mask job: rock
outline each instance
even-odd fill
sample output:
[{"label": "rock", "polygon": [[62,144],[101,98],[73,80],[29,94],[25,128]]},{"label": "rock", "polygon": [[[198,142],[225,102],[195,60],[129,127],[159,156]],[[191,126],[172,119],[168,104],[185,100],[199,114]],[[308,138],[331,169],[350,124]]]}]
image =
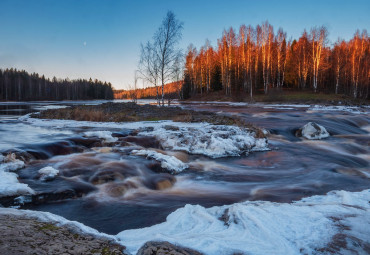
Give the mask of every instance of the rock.
[{"label": "rock", "polygon": [[144,184],[149,188],[151,189],[160,190],[171,188],[175,183],[176,182],[176,178],[173,176],[169,174],[165,173],[159,173],[161,174],[156,174],[152,176],[147,180],[146,180]]},{"label": "rock", "polygon": [[124,195],[128,190],[132,189],[136,189],[139,187],[133,182],[127,182],[125,183],[110,183],[104,186],[104,189],[105,193],[112,197],[120,197]]},{"label": "rock", "polygon": [[324,138],[331,136],[330,135],[324,127],[314,122],[309,122],[301,128],[296,131],[295,135],[298,137],[303,137],[307,139],[314,140],[318,140]]},{"label": "rock", "polygon": [[0,214],[0,245],[0,254],[53,254],[57,255],[62,254],[121,254],[126,254],[124,245],[122,246],[107,238],[99,237],[88,234],[77,232],[67,226],[58,226],[52,223],[41,222],[35,219],[24,217],[26,216]]},{"label": "rock", "polygon": [[123,137],[123,138],[119,140],[123,142],[128,142],[137,145],[147,148],[160,148],[160,144],[154,137],[146,136],[126,136],[128,137]]},{"label": "rock", "polygon": [[191,249],[174,245],[168,242],[158,242],[152,241],[145,243],[139,250],[137,254],[138,255],[200,255],[203,254],[199,252]]},{"label": "rock", "polygon": [[118,180],[122,180],[125,178],[121,173],[114,171],[108,170],[104,170],[106,171],[100,171],[94,174],[89,180],[92,184],[97,185],[109,182],[117,181]]}]

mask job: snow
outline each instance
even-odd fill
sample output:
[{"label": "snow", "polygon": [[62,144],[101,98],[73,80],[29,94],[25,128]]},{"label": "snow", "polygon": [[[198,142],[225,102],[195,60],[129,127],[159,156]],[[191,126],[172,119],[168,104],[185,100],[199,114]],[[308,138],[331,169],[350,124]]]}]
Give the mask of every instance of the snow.
[{"label": "snow", "polygon": [[96,137],[104,139],[106,143],[107,142],[109,143],[116,142],[118,139],[116,137],[112,137],[112,132],[108,131],[89,131],[84,133],[84,135],[88,137]]},{"label": "snow", "polygon": [[199,154],[215,158],[231,156],[239,156],[250,151],[255,151],[268,150],[267,145],[267,139],[263,138],[259,139],[255,137],[255,133],[247,129],[235,126],[215,125],[204,123],[196,123],[199,125],[184,125],[184,122],[179,125],[174,123],[172,125],[179,129],[169,129],[164,126],[158,126],[151,129],[141,129],[140,134],[142,135],[155,136],[165,150],[174,150],[185,151],[192,154]]},{"label": "snow", "polygon": [[306,138],[306,139],[315,140],[322,139],[330,136],[326,129],[322,126],[318,124],[313,122],[310,122],[308,123],[302,127],[302,136]]},{"label": "snow", "polygon": [[48,166],[39,170],[38,172],[40,175],[40,179],[44,181],[53,179],[59,174],[59,170],[56,169],[50,166]]},{"label": "snow", "polygon": [[25,166],[24,162],[20,160],[15,159],[14,154],[11,154],[5,157],[1,155],[0,160],[0,197],[11,196],[25,194],[33,194],[34,192],[27,184],[19,183],[17,174],[12,172],[22,168]]},{"label": "snow", "polygon": [[[332,237],[337,234],[342,234],[360,239],[364,242],[370,242],[370,206],[368,202],[370,197],[370,189],[360,192],[335,191],[321,196],[315,196],[291,203],[277,203],[260,201],[237,203],[233,205],[207,208],[197,205],[187,205],[170,214],[165,222],[146,228],[122,231],[117,236],[133,255],[146,241],[168,241],[175,244],[198,250],[206,254],[231,254],[235,253],[252,254],[312,254],[332,241]],[[357,245],[356,250],[362,249]]]},{"label": "snow", "polygon": [[63,105],[44,105],[42,106],[32,108],[35,110],[41,111],[51,109],[61,109],[66,108],[71,106]]},{"label": "snow", "polygon": [[318,105],[314,105],[307,110],[310,111],[339,111],[351,113],[356,114],[365,114],[369,113],[368,108],[366,107],[360,108],[362,107],[352,106],[330,106]]},{"label": "snow", "polygon": [[188,168],[188,165],[180,160],[173,156],[166,155],[162,153],[156,151],[150,150],[134,150],[133,149],[132,154],[137,155],[148,156],[146,157],[151,158],[161,162],[161,167],[166,169],[174,173],[179,173]]}]

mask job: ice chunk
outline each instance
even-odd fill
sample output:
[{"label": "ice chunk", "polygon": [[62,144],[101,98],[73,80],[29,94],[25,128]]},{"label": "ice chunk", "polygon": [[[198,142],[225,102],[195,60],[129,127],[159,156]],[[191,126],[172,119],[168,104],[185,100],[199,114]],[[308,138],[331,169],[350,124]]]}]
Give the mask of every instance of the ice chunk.
[{"label": "ice chunk", "polygon": [[55,178],[59,173],[59,170],[56,169],[50,166],[48,166],[39,170],[38,172],[40,175],[40,179],[43,181],[51,180]]},{"label": "ice chunk", "polygon": [[180,160],[173,156],[166,155],[162,153],[156,151],[150,150],[134,150],[131,152],[135,155],[139,155],[146,156],[149,158],[151,158],[161,162],[161,167],[166,169],[170,171],[170,172],[177,173],[181,172],[187,168],[188,168],[188,165]]},{"label": "ice chunk", "polygon": [[115,142],[119,139],[115,137],[112,137],[112,132],[108,131],[89,131],[84,133],[86,137],[98,137],[104,139],[106,143],[107,142],[110,143]]},{"label": "ice chunk", "polygon": [[[168,216],[166,222],[142,229],[128,230],[121,232],[117,236],[127,247],[129,252],[135,254],[140,247],[147,241],[164,241],[201,251],[205,254],[232,254],[236,253],[251,254],[312,254],[323,248],[328,247],[338,234],[347,236],[360,243],[365,244],[370,241],[370,206],[368,202],[370,195],[370,189],[360,192],[351,192],[341,191],[331,192],[326,195],[307,198],[293,203],[277,203],[260,201],[237,203],[229,206],[213,207],[207,209],[198,205],[188,205],[175,211]],[[358,245],[354,248],[361,254],[363,245]]]},{"label": "ice chunk", "polygon": [[318,124],[313,122],[309,122],[300,129],[297,131],[298,136],[302,136],[307,139],[314,140],[316,140],[328,137],[330,136],[326,129],[322,126]]}]

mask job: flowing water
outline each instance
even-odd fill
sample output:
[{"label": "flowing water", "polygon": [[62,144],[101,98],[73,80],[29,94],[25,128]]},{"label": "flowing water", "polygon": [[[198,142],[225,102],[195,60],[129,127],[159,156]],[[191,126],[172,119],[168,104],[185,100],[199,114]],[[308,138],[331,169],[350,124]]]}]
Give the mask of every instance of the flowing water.
[{"label": "flowing water", "polygon": [[[4,103],[0,104],[0,151],[7,152],[14,150],[32,155],[34,159],[27,163],[26,167],[18,171],[20,181],[27,184],[40,195],[31,203],[25,203],[22,208],[51,212],[72,220],[78,221],[105,233],[114,234],[126,229],[140,228],[163,222],[169,213],[187,204],[199,204],[206,207],[229,204],[249,200],[262,200],[278,202],[290,202],[308,196],[326,193],[333,190],[359,191],[370,188],[370,117],[369,108],[326,108],[292,105],[270,105],[258,104],[250,105],[227,103],[208,103],[196,102],[180,105],[185,108],[212,111],[228,115],[237,115],[249,122],[267,130],[270,151],[250,153],[244,156],[213,159],[205,156],[172,152],[189,164],[190,168],[176,175],[158,172],[158,163],[140,156],[132,155],[129,151],[136,147],[155,148],[160,147],[152,137],[136,136],[131,130],[108,125],[99,127],[92,127],[87,125],[58,127],[33,125],[18,118],[22,115],[49,107],[67,106],[73,104],[99,104],[105,101],[93,101],[89,102],[58,102]],[[308,140],[295,137],[295,131],[311,120],[325,127],[332,136],[322,140]],[[111,131],[120,144],[102,143],[100,139],[83,136],[86,131]],[[61,172],[55,180],[45,182],[38,178],[38,170],[47,166],[52,166]]]}]

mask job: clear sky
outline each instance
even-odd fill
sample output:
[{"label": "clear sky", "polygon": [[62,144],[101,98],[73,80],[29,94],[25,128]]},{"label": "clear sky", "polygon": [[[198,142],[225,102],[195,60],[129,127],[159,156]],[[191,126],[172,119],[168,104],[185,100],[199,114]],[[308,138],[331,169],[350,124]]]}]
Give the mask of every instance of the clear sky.
[{"label": "clear sky", "polygon": [[126,88],[132,83],[140,52],[140,43],[150,40],[168,10],[172,10],[184,24],[183,37],[180,45],[184,50],[191,42],[198,48],[203,45],[207,37],[214,46],[224,30],[232,26],[237,29],[243,24],[256,26],[267,19],[274,27],[275,31],[281,26],[293,38],[299,37],[305,27],[307,30],[316,25],[327,25],[329,32],[329,39],[333,42],[339,37],[347,40],[352,37],[356,29],[367,29],[370,33],[370,0],[345,0],[327,1],[323,0],[287,1],[250,1],[216,0],[208,1],[150,0],[146,1],[122,0],[32,0],[0,0],[0,68],[14,67],[56,78],[95,78],[111,82],[116,89]]}]

